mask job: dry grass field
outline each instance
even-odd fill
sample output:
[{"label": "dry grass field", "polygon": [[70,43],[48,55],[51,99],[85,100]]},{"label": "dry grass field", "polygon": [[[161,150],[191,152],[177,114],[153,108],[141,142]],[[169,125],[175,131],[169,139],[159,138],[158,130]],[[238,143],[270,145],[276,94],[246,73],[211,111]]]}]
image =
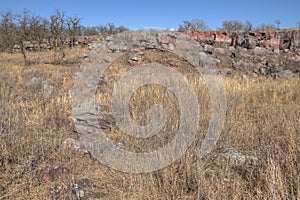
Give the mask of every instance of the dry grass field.
[{"label": "dry grass field", "polygon": [[[200,103],[199,129],[194,142],[183,157],[164,169],[150,173],[134,174],[119,172],[103,165],[95,159],[72,148],[67,148],[62,145],[63,141],[68,138],[81,139],[73,129],[72,112],[72,98],[68,91],[72,87],[74,73],[78,71],[83,60],[80,55],[88,53],[87,49],[66,50],[65,60],[59,65],[54,65],[54,52],[28,53],[28,59],[36,61],[31,66],[24,66],[21,54],[0,53],[0,199],[136,199],[198,199],[206,200],[214,199],[300,199],[300,77],[296,75],[276,80],[264,77],[254,78],[243,78],[237,74],[223,78],[227,99],[227,111],[225,124],[220,138],[213,152],[204,159],[204,170],[197,172],[197,153],[207,130],[209,118],[209,96],[201,77],[191,66],[169,53],[147,51],[143,56],[144,63],[161,63],[170,66],[185,76],[195,92]],[[130,104],[133,119],[140,125],[148,124],[147,111],[152,104],[161,103],[169,113],[164,133],[150,139],[140,140],[126,136],[114,125],[106,131],[107,135],[117,143],[122,143],[127,150],[139,151],[146,146],[160,147],[172,139],[178,124],[178,109],[176,97],[162,87],[154,84],[138,89],[133,95]],[[130,55],[126,54],[111,65],[104,74],[109,78],[97,96],[97,102],[109,105],[113,83],[131,68],[127,61]],[[34,78],[51,79],[59,94],[50,94],[42,90],[39,85],[30,84]],[[255,163],[232,163],[233,158],[225,159],[217,155],[241,155],[255,158]],[[170,65],[169,60],[176,61],[176,66]],[[108,105],[107,112],[111,109]]]}]

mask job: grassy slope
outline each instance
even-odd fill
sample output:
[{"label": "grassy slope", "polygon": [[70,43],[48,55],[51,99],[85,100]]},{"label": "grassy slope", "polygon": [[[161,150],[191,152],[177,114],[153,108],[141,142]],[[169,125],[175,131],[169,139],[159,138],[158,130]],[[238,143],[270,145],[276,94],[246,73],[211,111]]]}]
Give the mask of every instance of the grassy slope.
[{"label": "grassy slope", "polygon": [[[49,189],[58,186],[69,186],[73,179],[89,179],[94,183],[86,189],[105,199],[195,199],[197,195],[197,181],[195,175],[195,154],[198,148],[197,141],[201,141],[206,130],[209,117],[206,111],[209,99],[199,76],[192,70],[186,70],[187,64],[172,55],[149,51],[144,54],[144,63],[156,62],[167,63],[166,58],[177,61],[176,69],[186,76],[196,93],[201,104],[200,129],[195,142],[183,158],[177,161],[170,166],[157,172],[142,174],[128,174],[119,172],[102,165],[97,161],[86,155],[82,155],[73,150],[59,147],[63,140],[69,137],[78,138],[77,134],[72,131],[71,115],[71,99],[67,91],[72,87],[73,75],[79,68],[79,64],[82,60],[77,57],[88,50],[82,49],[66,51],[66,63],[62,65],[43,64],[51,62],[53,52],[41,53],[30,53],[30,58],[35,59],[37,64],[27,67],[23,66],[21,54],[0,54],[0,151],[5,160],[0,170],[0,199],[49,199]],[[200,174],[202,199],[300,199],[300,193],[300,91],[300,77],[291,77],[284,79],[275,80],[263,78],[251,79],[243,79],[238,76],[224,78],[227,97],[228,111],[225,125],[217,147],[217,151],[223,151],[227,149],[233,149],[254,154],[263,162],[259,165],[253,167],[241,166],[232,166],[226,163],[220,165],[209,156],[206,160],[207,167]],[[132,98],[132,106],[133,118],[141,124],[148,123],[144,111],[153,103],[161,102],[172,115],[169,121],[167,141],[172,137],[172,131],[175,127],[177,107],[169,106],[177,103],[172,94],[166,94],[173,104],[167,101],[155,101],[149,93],[156,94],[156,98],[163,97],[163,89],[153,84],[138,91]],[[34,77],[50,78],[57,82],[59,88],[65,90],[66,94],[59,97],[49,98],[44,94],[25,87],[29,80]],[[52,182],[45,183],[41,178],[42,170],[48,166],[58,166],[69,169]],[[116,62],[107,70],[106,75],[111,77],[112,82],[120,76],[120,67],[129,70],[126,55]],[[106,133],[118,142],[122,136],[116,126]],[[110,96],[99,94],[98,101],[106,104]],[[69,189],[65,189],[60,198],[67,198]],[[162,135],[148,142],[161,142]],[[105,88],[110,92],[112,83],[108,82]],[[32,160],[36,160],[33,167],[27,167]]]}]

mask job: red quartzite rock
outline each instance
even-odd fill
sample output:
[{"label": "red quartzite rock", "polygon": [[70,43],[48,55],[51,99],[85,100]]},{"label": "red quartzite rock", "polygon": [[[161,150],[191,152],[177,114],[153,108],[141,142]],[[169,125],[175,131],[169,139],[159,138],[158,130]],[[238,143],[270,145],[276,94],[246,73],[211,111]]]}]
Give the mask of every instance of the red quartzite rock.
[{"label": "red quartzite rock", "polygon": [[300,48],[300,30],[268,30],[264,31],[239,31],[235,32],[223,31],[190,31],[186,32],[187,35],[200,43],[210,44],[214,44],[216,47],[225,45],[230,46],[240,46],[249,49],[253,49],[258,46],[266,49],[271,50],[275,53],[279,53],[279,51],[287,49],[297,53]]}]

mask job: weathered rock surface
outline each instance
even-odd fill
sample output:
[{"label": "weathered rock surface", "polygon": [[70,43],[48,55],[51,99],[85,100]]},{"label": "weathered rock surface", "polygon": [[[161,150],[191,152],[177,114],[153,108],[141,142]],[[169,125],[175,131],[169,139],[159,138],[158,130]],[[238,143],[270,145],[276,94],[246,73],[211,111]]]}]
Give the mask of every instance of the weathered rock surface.
[{"label": "weathered rock surface", "polygon": [[219,47],[235,46],[239,46],[248,49],[254,49],[255,47],[259,47],[278,52],[278,50],[282,51],[286,49],[290,50],[294,52],[299,52],[300,48],[300,30],[271,30],[267,31],[240,31],[236,32],[222,31],[207,31],[205,32],[201,31],[197,31],[187,32],[186,34],[191,37],[195,40],[201,43],[205,43]]},{"label": "weathered rock surface", "polygon": [[[76,120],[76,127],[79,132],[86,132],[86,128],[89,127],[108,129],[111,124],[115,123],[111,113],[103,113],[105,112],[94,110],[95,106],[94,102],[90,103],[84,103],[88,97],[92,97],[98,89],[98,84],[101,80],[101,76],[106,68],[115,60],[123,55],[127,52],[136,52],[134,56],[130,57],[128,62],[132,65],[139,64],[141,60],[140,56],[145,49],[157,49],[163,51],[168,51],[181,56],[182,58],[186,60],[195,67],[206,68],[211,69],[206,73],[219,73],[216,66],[220,61],[203,52],[201,46],[196,42],[188,37],[184,33],[172,32],[157,32],[153,33],[147,32],[125,32],[118,35],[107,37],[105,41],[97,45],[85,60],[76,76],[76,80],[73,89],[72,93],[75,94],[73,110]],[[167,60],[168,64],[176,65],[176,63],[171,63]],[[98,63],[96,65],[92,63]]]},{"label": "weathered rock surface", "polygon": [[[103,88],[101,83],[105,77],[105,70],[109,68],[114,61],[129,53],[136,54],[128,58],[134,64],[141,61],[140,56],[145,50],[154,49],[159,51],[172,53],[193,66],[191,70],[197,70],[203,74],[207,79],[207,84],[215,83],[219,79],[211,79],[212,75],[221,74],[217,66],[220,61],[204,52],[200,44],[188,37],[184,33],[174,32],[123,32],[123,33],[109,37],[103,42],[99,44],[91,51],[89,56],[84,61],[76,75],[72,92],[73,100],[73,105],[72,107],[75,120],[76,130],[82,137],[83,143],[92,156],[100,160],[109,155],[102,152],[111,152],[124,156],[124,153],[128,155],[127,151],[120,150],[118,145],[115,145],[106,138],[103,130],[109,129],[112,124],[130,116],[129,110],[122,108],[123,103],[117,103],[116,106],[121,106],[122,112],[111,110],[108,111],[96,109],[95,94]],[[128,165],[126,162],[118,161],[117,165],[117,169],[128,170]],[[176,62],[167,59],[163,61],[169,65],[176,66]],[[224,93],[220,88],[218,99],[222,99]],[[212,146],[209,140],[202,142],[208,146]],[[157,70],[156,67],[157,73],[162,73],[166,75],[166,71]],[[126,89],[119,92],[117,94],[127,93]],[[220,119],[219,114],[213,117]],[[222,105],[217,108],[222,111]],[[211,90],[216,87],[209,87]],[[220,105],[224,102],[219,102],[218,105]],[[180,137],[175,140],[182,140]],[[178,82],[177,78],[173,81]],[[194,119],[196,115],[192,115]],[[142,68],[142,66],[135,69]],[[150,124],[150,131],[152,125]],[[143,131],[143,129],[136,129]],[[224,71],[223,73],[229,73]],[[221,111],[220,113],[226,113]]]},{"label": "weathered rock surface", "polygon": [[201,46],[204,52],[211,55],[211,57],[221,61],[217,63],[217,67],[222,68],[228,68],[255,77],[259,75],[270,76],[275,78],[286,77],[295,73],[300,73],[300,30],[273,30],[271,31],[241,31],[237,32],[219,31],[205,31],[207,32],[198,31],[186,32],[187,35],[198,42]]}]

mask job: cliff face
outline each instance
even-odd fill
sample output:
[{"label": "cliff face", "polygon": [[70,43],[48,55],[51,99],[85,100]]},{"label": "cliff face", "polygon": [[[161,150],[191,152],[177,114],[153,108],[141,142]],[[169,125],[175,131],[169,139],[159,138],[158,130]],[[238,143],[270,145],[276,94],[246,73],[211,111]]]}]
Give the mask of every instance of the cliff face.
[{"label": "cliff face", "polygon": [[[218,66],[221,68],[233,69],[255,76],[260,75],[281,76],[287,74],[300,72],[300,29],[296,30],[283,30],[275,31],[277,30],[263,31],[233,32],[223,31],[205,31],[207,32],[198,31],[186,32],[187,35],[200,43],[205,52],[212,55],[218,62]],[[231,70],[224,70],[228,72]]]}]

